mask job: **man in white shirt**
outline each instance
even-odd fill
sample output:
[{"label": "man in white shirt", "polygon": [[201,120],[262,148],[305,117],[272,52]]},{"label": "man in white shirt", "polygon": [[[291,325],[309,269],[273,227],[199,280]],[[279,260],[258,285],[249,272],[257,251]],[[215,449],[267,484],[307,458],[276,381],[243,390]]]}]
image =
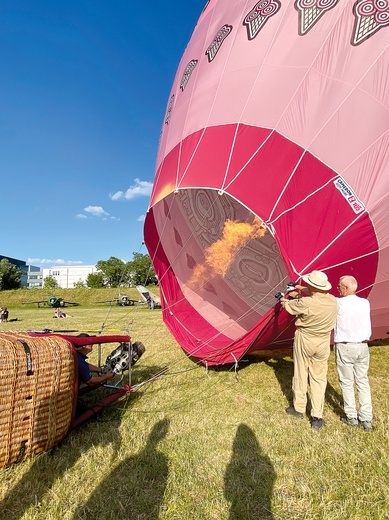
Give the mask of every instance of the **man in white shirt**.
[{"label": "man in white shirt", "polygon": [[[334,336],[336,361],[340,385],[342,390],[346,417],[341,420],[349,426],[357,426],[361,424],[365,430],[372,431],[372,401],[368,375],[370,355],[367,342],[371,335],[370,304],[367,299],[356,296],[357,282],[353,276],[342,276],[339,281],[338,288],[342,298],[337,298],[338,313]],[[359,404],[359,414],[357,410],[354,389],[354,381],[356,385]]]}]

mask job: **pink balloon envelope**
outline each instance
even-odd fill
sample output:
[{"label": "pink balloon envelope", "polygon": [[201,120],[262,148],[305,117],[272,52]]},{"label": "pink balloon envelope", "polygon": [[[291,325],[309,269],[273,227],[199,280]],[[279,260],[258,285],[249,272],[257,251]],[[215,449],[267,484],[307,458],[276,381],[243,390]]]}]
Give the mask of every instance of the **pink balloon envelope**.
[{"label": "pink balloon envelope", "polygon": [[203,10],[178,68],[168,102],[160,140],[154,186],[145,223],[145,241],[159,279],[164,322],[187,354],[210,365],[235,362],[247,352],[291,344],[294,332],[293,319],[282,310],[273,294],[314,269],[326,271],[335,295],[338,278],[349,273],[358,279],[358,295],[370,298],[374,338],[384,337],[389,329],[389,172],[388,161],[389,139],[389,69],[388,65],[389,7],[387,0],[300,0],[284,3],[277,0],[252,1],[210,0]]}]

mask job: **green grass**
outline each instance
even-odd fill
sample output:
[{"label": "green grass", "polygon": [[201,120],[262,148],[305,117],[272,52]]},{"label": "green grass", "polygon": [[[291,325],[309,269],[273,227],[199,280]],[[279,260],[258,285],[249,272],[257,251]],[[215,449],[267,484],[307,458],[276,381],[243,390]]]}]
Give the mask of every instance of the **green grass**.
[{"label": "green grass", "polygon": [[[339,421],[342,414],[340,392],[333,355],[329,364],[329,382],[325,406],[326,427],[317,433],[311,431],[308,419],[297,420],[285,414],[284,409],[290,403],[293,365],[290,351],[262,352],[240,361],[237,374],[230,366],[208,370],[188,360],[163,325],[160,310],[149,311],[144,305],[126,308],[103,306],[87,307],[86,303],[68,310],[73,317],[65,320],[52,319],[53,309],[10,306],[10,315],[18,318],[18,322],[0,324],[0,330],[55,328],[115,332],[130,331],[132,338],[145,344],[146,352],[132,370],[132,383],[144,381],[165,366],[170,367],[166,375],[144,385],[93,420],[74,431],[51,452],[0,471],[0,518],[34,520],[106,519],[169,520],[351,519],[389,519],[388,411],[389,407],[387,376],[389,365],[388,346],[372,346],[370,378],[373,398],[375,430],[371,433],[345,426]],[[105,345],[103,357],[111,350]],[[5,301],[0,292],[0,305]]]},{"label": "green grass", "polygon": [[[92,289],[87,288],[73,289],[63,289],[59,288],[52,291],[44,289],[21,289],[5,291],[0,291],[0,306],[11,308],[37,308],[37,305],[29,302],[42,301],[48,302],[49,298],[53,295],[66,301],[75,302],[84,307],[94,307],[99,300],[108,300],[112,298],[117,298],[119,293],[119,289],[112,288]],[[121,293],[127,296],[131,299],[138,300],[141,298],[136,288],[121,288]],[[158,287],[152,287],[151,290],[158,294]]]}]

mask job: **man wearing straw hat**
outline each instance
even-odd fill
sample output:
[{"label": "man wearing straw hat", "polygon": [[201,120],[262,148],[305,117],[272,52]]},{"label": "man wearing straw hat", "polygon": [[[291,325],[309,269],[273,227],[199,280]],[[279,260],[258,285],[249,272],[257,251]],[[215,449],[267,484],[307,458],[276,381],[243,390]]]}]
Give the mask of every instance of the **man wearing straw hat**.
[{"label": "man wearing straw hat", "polygon": [[[297,418],[302,418],[306,410],[307,400],[308,380],[311,391],[311,425],[313,430],[320,430],[324,425],[323,417],[324,399],[327,382],[328,360],[330,353],[330,335],[335,325],[337,317],[337,305],[335,297],[327,293],[331,288],[326,273],[317,270],[302,276],[302,280],[306,283],[307,287],[296,285],[296,291],[288,292],[289,299],[282,297],[280,301],[284,309],[290,314],[297,316],[293,348],[294,374],[292,386],[293,394],[293,406],[286,408],[286,413]],[[300,297],[303,292],[306,296]]]}]

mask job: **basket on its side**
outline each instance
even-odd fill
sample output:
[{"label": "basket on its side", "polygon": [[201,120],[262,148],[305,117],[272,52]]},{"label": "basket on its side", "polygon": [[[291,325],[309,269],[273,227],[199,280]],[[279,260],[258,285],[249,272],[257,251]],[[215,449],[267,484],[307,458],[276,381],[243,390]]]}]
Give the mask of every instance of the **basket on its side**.
[{"label": "basket on its side", "polygon": [[2,434],[0,438],[0,468],[23,460],[32,455],[49,450],[66,436],[72,420],[74,400],[75,362],[71,344],[64,339],[56,336],[42,337],[31,337],[27,332],[0,332],[0,430]]}]

